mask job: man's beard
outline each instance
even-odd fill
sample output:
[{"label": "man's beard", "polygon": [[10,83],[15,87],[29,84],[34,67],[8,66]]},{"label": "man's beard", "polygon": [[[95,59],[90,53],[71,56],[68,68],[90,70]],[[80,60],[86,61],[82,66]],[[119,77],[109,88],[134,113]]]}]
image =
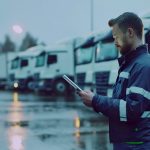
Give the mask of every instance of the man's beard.
[{"label": "man's beard", "polygon": [[121,55],[125,55],[131,51],[131,46],[129,45],[125,45],[127,46],[123,46],[120,51]]},{"label": "man's beard", "polygon": [[131,51],[132,49],[132,45],[127,42],[128,41],[124,39],[123,43],[125,44],[121,47],[119,48],[121,48],[120,51],[121,55],[125,55]]}]

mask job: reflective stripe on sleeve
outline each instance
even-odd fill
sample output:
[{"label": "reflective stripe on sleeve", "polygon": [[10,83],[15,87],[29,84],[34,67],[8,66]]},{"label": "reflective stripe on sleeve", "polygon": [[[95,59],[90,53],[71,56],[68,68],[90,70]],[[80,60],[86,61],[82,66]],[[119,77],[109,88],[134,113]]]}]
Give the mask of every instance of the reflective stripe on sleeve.
[{"label": "reflective stripe on sleeve", "polygon": [[144,97],[150,100],[150,92],[145,90],[145,89],[138,87],[132,86],[134,87],[127,88],[126,93],[126,95],[133,93],[142,95]]}]

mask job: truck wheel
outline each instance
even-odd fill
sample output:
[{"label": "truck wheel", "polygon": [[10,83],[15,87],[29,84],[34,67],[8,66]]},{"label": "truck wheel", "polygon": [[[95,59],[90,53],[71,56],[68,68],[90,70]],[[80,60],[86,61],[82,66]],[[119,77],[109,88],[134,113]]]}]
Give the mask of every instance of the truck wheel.
[{"label": "truck wheel", "polygon": [[61,95],[66,94],[68,89],[68,85],[62,80],[56,80],[58,81],[54,82],[54,91],[56,94]]}]

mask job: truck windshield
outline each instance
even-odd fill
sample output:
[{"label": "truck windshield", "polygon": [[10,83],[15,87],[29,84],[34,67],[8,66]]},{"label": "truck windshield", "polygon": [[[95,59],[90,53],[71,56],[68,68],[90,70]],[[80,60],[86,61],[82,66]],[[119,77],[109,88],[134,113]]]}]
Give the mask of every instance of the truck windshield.
[{"label": "truck windshield", "polygon": [[76,61],[76,65],[86,64],[91,62],[92,61],[93,51],[93,47],[89,47],[91,48],[81,48],[76,50],[76,55],[75,53]]},{"label": "truck windshield", "polygon": [[19,59],[14,59],[11,64],[11,69],[15,69],[19,68]]},{"label": "truck windshield", "polygon": [[100,43],[97,45],[96,52],[96,60],[95,58],[96,62],[104,61],[113,60],[117,58],[118,56],[118,52],[116,48],[114,43],[112,42],[108,43]]},{"label": "truck windshield", "polygon": [[45,62],[45,54],[40,54],[42,55],[37,56],[36,61],[36,67],[40,67],[44,66]]}]

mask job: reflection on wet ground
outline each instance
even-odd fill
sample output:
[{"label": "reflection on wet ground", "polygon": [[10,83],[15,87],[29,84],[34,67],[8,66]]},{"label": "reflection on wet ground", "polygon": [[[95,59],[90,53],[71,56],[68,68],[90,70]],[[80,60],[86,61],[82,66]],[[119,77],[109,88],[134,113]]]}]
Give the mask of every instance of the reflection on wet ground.
[{"label": "reflection on wet ground", "polygon": [[108,135],[108,123],[106,119],[102,116],[95,113],[90,109],[85,107],[77,97],[62,97],[40,96],[35,94],[29,93],[22,93],[18,94],[17,92],[7,92],[1,91],[0,94],[1,99],[0,102],[0,130],[1,134],[0,146],[2,150],[112,150],[112,146],[109,142]]}]

